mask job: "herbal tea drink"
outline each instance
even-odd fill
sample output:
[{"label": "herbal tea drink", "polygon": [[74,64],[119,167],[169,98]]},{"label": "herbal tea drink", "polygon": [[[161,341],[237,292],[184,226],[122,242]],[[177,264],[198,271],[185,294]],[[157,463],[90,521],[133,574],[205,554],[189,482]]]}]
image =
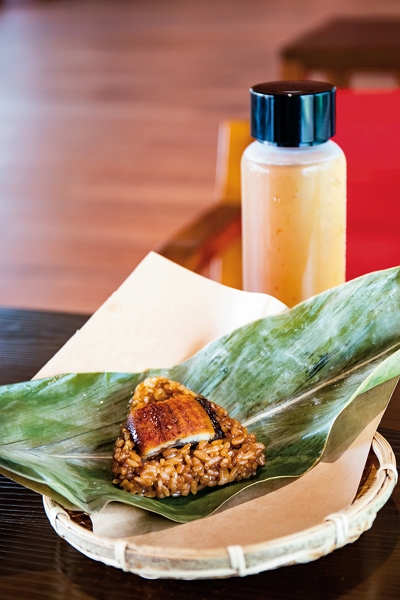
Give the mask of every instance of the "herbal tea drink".
[{"label": "herbal tea drink", "polygon": [[334,87],[316,82],[276,82],[252,87],[252,135],[258,139],[246,149],[242,159],[242,209],[244,290],[269,293],[291,307],[307,298],[345,281],[346,191],[346,161],[343,151],[330,138],[334,132]]}]

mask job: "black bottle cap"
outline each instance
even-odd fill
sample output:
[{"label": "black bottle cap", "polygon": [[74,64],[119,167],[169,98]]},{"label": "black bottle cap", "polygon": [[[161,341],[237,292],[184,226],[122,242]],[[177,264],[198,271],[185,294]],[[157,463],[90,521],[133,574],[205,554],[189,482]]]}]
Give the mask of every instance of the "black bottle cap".
[{"label": "black bottle cap", "polygon": [[310,146],[326,142],[335,134],[335,97],[336,89],[332,84],[316,81],[275,81],[255,85],[250,89],[251,101],[251,135],[259,141],[265,141],[277,146],[290,147]]}]

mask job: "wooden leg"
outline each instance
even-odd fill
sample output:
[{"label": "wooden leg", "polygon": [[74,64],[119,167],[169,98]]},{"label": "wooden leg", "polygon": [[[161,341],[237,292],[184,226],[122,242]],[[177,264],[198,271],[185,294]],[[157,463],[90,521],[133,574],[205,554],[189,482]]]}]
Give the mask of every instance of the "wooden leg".
[{"label": "wooden leg", "polygon": [[308,71],[300,61],[295,60],[283,59],[281,65],[281,76],[283,80],[303,80],[308,78]]}]

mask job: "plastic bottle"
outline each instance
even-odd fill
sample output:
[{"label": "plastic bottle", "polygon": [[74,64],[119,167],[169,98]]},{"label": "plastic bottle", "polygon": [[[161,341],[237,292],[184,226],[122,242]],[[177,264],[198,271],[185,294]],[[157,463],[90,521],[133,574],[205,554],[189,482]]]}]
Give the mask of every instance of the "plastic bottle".
[{"label": "plastic bottle", "polygon": [[274,296],[290,307],[310,297],[345,281],[346,213],[346,161],[343,151],[330,138],[335,134],[335,87],[326,83],[311,81],[282,81],[259,84],[251,88],[251,134],[257,140],[246,149],[242,158],[242,209],[244,289],[248,291],[264,292]]}]

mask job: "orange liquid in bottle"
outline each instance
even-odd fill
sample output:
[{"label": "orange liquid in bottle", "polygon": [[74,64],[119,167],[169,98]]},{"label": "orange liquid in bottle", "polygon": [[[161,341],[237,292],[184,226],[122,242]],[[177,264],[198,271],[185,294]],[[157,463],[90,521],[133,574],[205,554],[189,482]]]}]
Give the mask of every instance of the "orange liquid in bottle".
[{"label": "orange liquid in bottle", "polygon": [[267,293],[277,298],[290,307],[312,296],[344,282],[345,278],[346,202],[346,160],[343,152],[334,142],[330,141],[323,144],[304,148],[280,148],[254,141],[246,150],[242,159],[242,213],[244,290]]}]

